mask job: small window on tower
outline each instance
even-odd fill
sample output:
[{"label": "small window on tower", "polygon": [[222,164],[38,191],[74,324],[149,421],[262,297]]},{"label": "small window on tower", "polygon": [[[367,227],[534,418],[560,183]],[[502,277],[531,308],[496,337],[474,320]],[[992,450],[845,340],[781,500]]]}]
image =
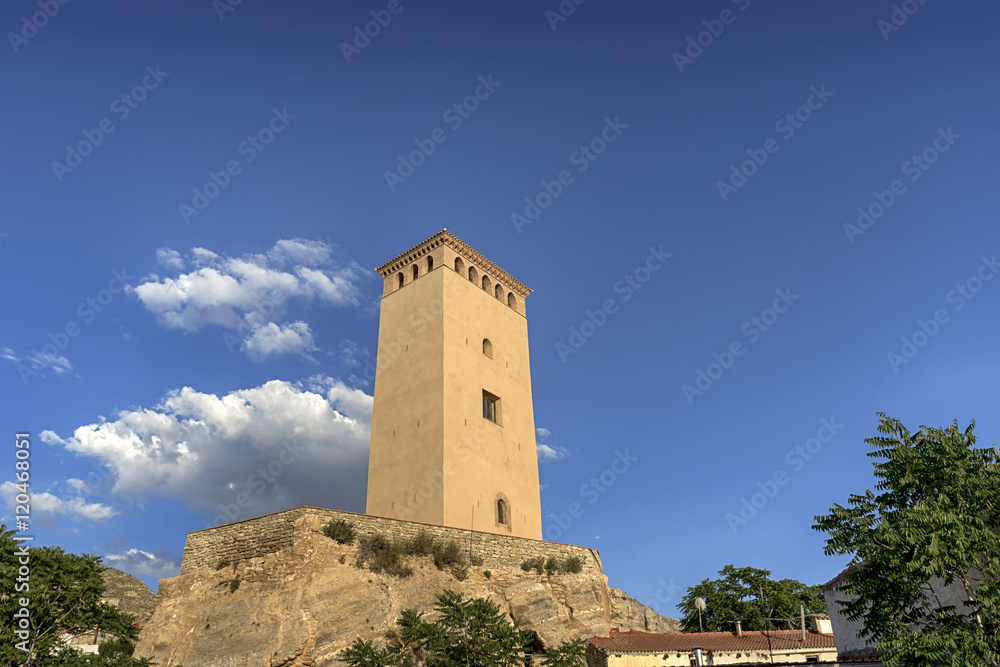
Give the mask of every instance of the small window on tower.
[{"label": "small window on tower", "polygon": [[433,257],[429,256],[427,260],[427,269],[428,273],[432,271],[433,269]]},{"label": "small window on tower", "polygon": [[399,272],[398,277],[398,288],[400,288],[404,286],[405,277],[404,276],[403,272]]},{"label": "small window on tower", "polygon": [[484,390],[483,393],[483,417],[494,423],[500,423],[499,414],[500,402],[500,398]]},{"label": "small window on tower", "polygon": [[455,272],[461,274],[464,272],[464,264],[461,258],[456,257],[454,265]]},{"label": "small window on tower", "polygon": [[502,300],[503,296],[503,290],[502,285],[498,283],[495,287],[495,296],[498,300]]},{"label": "small window on tower", "polygon": [[483,339],[483,354],[491,359],[493,357],[492,344],[489,339]]},{"label": "small window on tower", "polygon": [[419,274],[419,266],[415,263],[414,262],[412,269],[412,275],[414,280],[418,278]]},{"label": "small window on tower", "polygon": [[491,284],[488,276],[484,275],[482,278],[482,289],[485,291],[489,292],[490,290],[490,286]]}]

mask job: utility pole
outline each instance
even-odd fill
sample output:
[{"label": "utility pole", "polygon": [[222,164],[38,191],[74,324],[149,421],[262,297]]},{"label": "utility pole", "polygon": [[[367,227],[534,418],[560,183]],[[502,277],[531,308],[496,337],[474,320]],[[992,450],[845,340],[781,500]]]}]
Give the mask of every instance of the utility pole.
[{"label": "utility pole", "polygon": [[768,616],[765,609],[764,598],[762,583],[759,583],[760,598],[761,602],[765,637],[767,637],[770,661],[773,665],[773,654],[770,635],[767,632]]}]

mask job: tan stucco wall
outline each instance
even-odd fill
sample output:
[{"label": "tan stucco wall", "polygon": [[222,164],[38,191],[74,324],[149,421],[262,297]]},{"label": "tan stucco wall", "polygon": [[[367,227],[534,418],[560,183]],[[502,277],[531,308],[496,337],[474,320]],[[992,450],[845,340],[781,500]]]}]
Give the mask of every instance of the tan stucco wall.
[{"label": "tan stucco wall", "polygon": [[[443,468],[443,332],[441,312],[441,279],[445,270],[438,269],[383,297],[381,307],[379,329],[379,347],[374,394],[366,512],[370,514],[443,525],[444,508],[441,475]],[[436,299],[438,315],[432,314]]]},{"label": "tan stucco wall", "polygon": [[[527,322],[525,317],[454,271],[444,271],[446,301],[457,305],[445,309],[444,325],[445,343],[445,459],[448,464],[445,493],[445,525],[470,527],[474,529],[542,539],[537,458],[530,378]],[[495,423],[483,418],[482,397],[484,389],[500,398],[499,421]],[[501,496],[509,503],[511,518],[510,529],[497,523],[496,501]],[[492,345],[492,359],[483,353],[483,339],[489,339]]]},{"label": "tan stucco wall", "polygon": [[[476,253],[458,253],[458,247],[440,243],[417,247],[385,271],[380,320],[366,513],[376,515],[538,539],[542,538],[537,459],[531,393],[527,326],[523,291],[510,302],[514,280]],[[500,398],[500,418],[496,424],[482,417],[483,389]],[[496,502],[501,497],[510,505],[510,526],[497,522]],[[491,340],[492,358],[483,355],[483,338]],[[476,282],[469,282],[469,267],[476,268]],[[462,273],[455,272],[456,256],[462,259]],[[482,289],[482,276],[489,277],[489,291]],[[418,276],[413,278],[412,266],[418,266]],[[500,299],[494,289],[501,284]]]}]

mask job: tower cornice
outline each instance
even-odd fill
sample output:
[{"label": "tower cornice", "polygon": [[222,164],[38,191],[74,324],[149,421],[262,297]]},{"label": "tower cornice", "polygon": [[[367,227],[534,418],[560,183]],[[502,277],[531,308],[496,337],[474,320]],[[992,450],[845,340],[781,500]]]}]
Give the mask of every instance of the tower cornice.
[{"label": "tower cornice", "polygon": [[429,251],[441,245],[447,245],[472,264],[476,266],[481,270],[493,275],[493,278],[513,289],[523,299],[534,291],[528,287],[446,229],[444,229],[377,268],[376,271],[384,278],[396,272],[422,257]]}]

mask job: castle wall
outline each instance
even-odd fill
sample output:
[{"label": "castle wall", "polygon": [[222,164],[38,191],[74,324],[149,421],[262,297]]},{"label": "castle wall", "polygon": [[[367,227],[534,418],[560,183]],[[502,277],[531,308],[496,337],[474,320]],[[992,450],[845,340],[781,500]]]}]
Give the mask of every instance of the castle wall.
[{"label": "castle wall", "polygon": [[467,552],[471,545],[471,555],[483,559],[483,567],[518,569],[523,561],[537,557],[563,559],[574,556],[580,559],[584,573],[603,574],[599,553],[595,549],[498,534],[479,532],[320,508],[305,506],[285,511],[189,533],[186,541],[180,574],[201,570],[215,570],[220,561],[239,562],[292,547],[296,521],[307,516],[317,516],[323,524],[336,518],[352,522],[359,536],[380,533],[390,539],[409,540],[424,531],[436,540],[444,542],[455,540]]}]

